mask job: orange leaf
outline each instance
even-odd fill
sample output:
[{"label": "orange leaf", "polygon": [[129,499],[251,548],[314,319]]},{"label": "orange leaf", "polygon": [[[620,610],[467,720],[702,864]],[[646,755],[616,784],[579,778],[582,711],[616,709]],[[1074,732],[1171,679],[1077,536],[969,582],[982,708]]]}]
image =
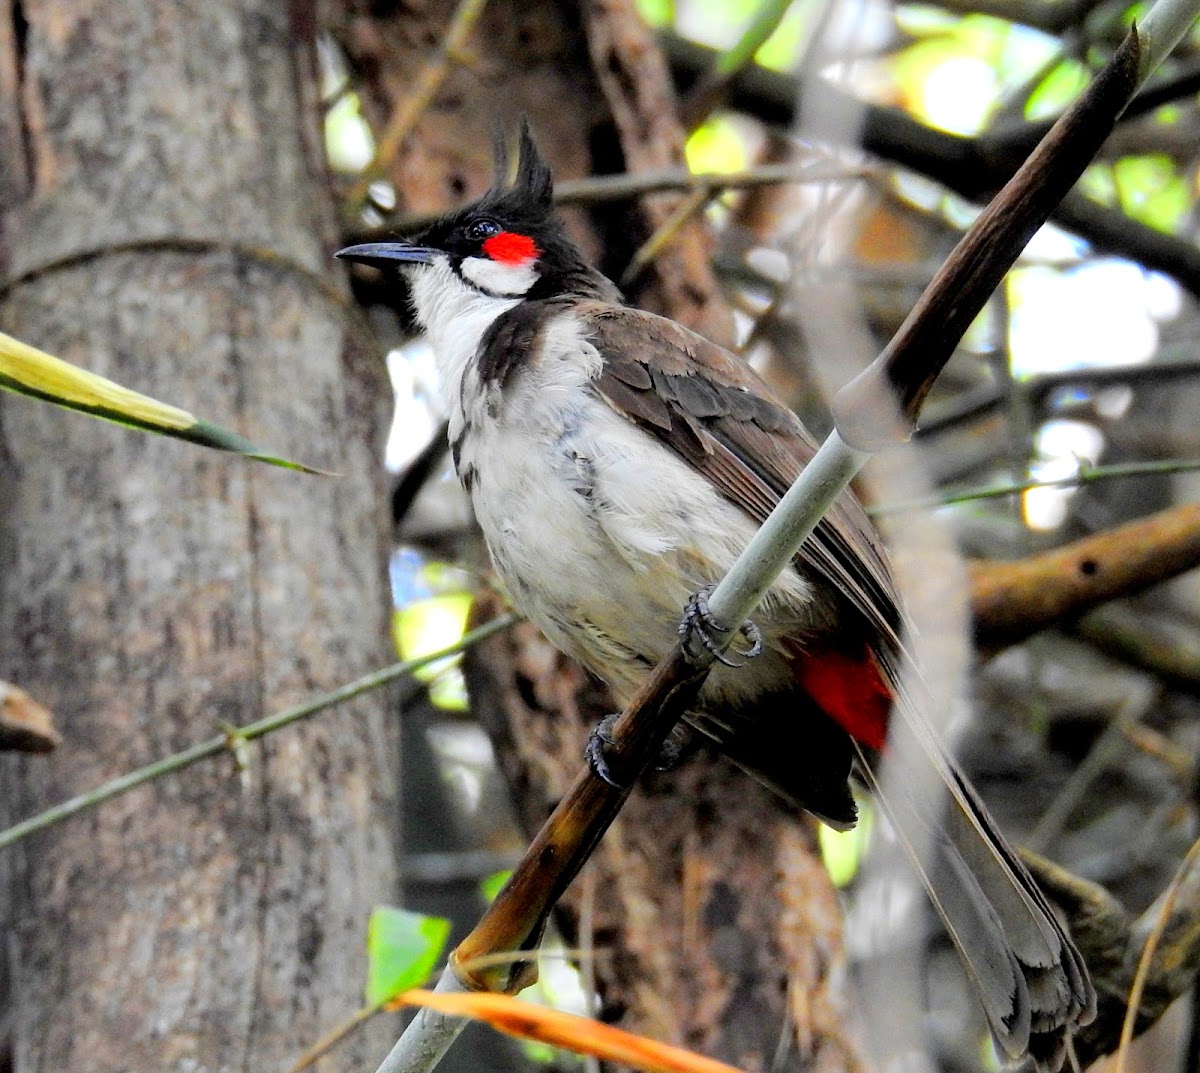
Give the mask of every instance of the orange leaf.
[{"label": "orange leaf", "polygon": [[659,1073],[742,1073],[736,1068],[680,1048],[656,1042],[590,1019],[539,1006],[505,995],[485,992],[463,993],[440,993],[413,989],[398,996],[396,1003],[426,1006],[448,1015],[471,1017],[509,1034],[546,1043],[602,1059]]}]

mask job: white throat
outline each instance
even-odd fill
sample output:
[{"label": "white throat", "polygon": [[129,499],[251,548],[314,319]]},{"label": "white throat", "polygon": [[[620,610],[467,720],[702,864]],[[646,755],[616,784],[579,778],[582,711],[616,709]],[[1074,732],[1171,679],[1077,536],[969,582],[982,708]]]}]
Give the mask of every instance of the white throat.
[{"label": "white throat", "polygon": [[462,379],[467,366],[475,357],[484,334],[495,319],[519,303],[522,297],[503,298],[486,295],[463,281],[451,268],[448,258],[439,256],[432,264],[412,267],[407,272],[411,287],[413,307],[418,321],[427,334],[437,362],[446,409],[453,417],[459,411]]}]

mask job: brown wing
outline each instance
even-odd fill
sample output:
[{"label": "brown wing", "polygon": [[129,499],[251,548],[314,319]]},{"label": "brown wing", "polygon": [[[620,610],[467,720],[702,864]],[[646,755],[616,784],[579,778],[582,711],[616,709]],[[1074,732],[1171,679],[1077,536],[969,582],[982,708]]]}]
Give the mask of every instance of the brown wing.
[{"label": "brown wing", "polygon": [[[815,444],[792,412],[743,360],[672,321],[644,311],[599,303],[584,303],[578,309],[605,364],[596,387],[611,406],[655,436],[706,477],[730,500],[759,522],[763,521],[815,452]],[[828,513],[797,556],[807,567],[830,582],[868,622],[883,645],[885,658],[898,650],[900,618],[897,595],[875,531],[857,501],[847,493]]]}]

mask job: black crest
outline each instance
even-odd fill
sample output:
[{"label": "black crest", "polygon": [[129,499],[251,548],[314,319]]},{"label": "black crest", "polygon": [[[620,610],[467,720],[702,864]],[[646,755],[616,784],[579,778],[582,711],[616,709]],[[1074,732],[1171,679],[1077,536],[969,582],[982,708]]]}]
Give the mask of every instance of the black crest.
[{"label": "black crest", "polygon": [[553,174],[534,141],[528,121],[522,117],[519,130],[518,157],[515,174],[510,181],[510,157],[502,138],[496,141],[493,185],[478,201],[439,220],[416,238],[417,242],[447,251],[453,256],[476,256],[481,246],[476,225],[483,222],[533,239],[538,251],[538,280],[525,296],[530,299],[542,299],[571,293],[618,302],[620,297],[611,283],[587,264],[554,211]]},{"label": "black crest", "polygon": [[530,224],[551,219],[553,214],[553,180],[551,171],[537,147],[526,118],[522,117],[520,122],[518,160],[515,176],[509,181],[510,172],[508,147],[504,137],[497,137],[495,144],[494,182],[491,188],[473,208],[477,211],[492,212],[516,222],[525,217]]},{"label": "black crest", "polygon": [[541,207],[547,214],[551,211],[553,203],[553,180],[551,171],[541,154],[533,138],[527,117],[522,117],[520,123],[518,165],[510,187],[510,171],[507,139],[498,135],[495,141],[495,161],[493,186],[484,199],[499,202],[514,195],[527,205]]}]

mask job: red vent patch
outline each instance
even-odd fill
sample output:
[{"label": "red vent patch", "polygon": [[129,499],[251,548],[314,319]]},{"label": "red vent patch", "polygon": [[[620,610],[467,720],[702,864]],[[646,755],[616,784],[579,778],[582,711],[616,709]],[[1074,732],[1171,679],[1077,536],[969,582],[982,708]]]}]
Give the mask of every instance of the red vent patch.
[{"label": "red vent patch", "polygon": [[860,656],[851,655],[832,647],[813,645],[804,648],[788,645],[789,650],[797,657],[792,664],[793,672],[801,686],[824,712],[855,740],[873,749],[880,750],[884,747],[892,698],[874,655],[865,644]]},{"label": "red vent patch", "polygon": [[512,232],[504,231],[487,239],[482,246],[483,252],[494,261],[508,265],[517,265],[534,259],[539,252],[531,237]]}]

